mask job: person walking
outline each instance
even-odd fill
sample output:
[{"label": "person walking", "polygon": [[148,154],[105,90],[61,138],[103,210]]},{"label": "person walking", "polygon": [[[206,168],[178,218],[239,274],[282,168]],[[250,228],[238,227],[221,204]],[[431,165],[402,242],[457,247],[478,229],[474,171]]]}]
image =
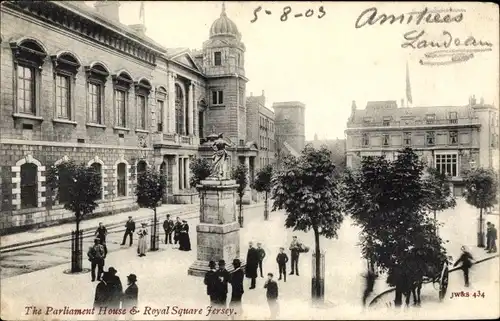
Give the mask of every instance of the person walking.
[{"label": "person walking", "polygon": [[490,242],[489,247],[490,247],[487,253],[496,253],[497,251],[497,247],[496,242],[498,234],[495,226],[492,222],[491,227],[491,231]]},{"label": "person walking", "polygon": [[299,275],[299,270],[298,266],[299,258],[301,247],[301,243],[298,241],[297,236],[293,236],[293,238],[289,248],[291,252],[291,271],[290,275],[294,275],[295,273],[298,277]]},{"label": "person walking", "polygon": [[90,247],[87,253],[88,259],[91,263],[91,280],[93,283],[96,279],[96,273],[95,275],[96,266],[98,269],[97,276],[97,280],[101,281],[101,275],[102,277],[106,254],[103,245],[100,244],[100,239],[95,237],[94,241],[94,245]]},{"label": "person walking", "polygon": [[289,260],[289,259],[286,253],[284,253],[284,248],[282,247],[280,247],[279,252],[276,259],[277,263],[278,263],[279,275],[278,281],[282,279],[283,277],[285,283],[286,281],[286,264]]},{"label": "person walking", "polygon": [[276,319],[279,313],[278,296],[278,286],[277,282],[273,280],[273,275],[272,273],[268,273],[268,279],[264,285],[264,288],[267,289],[266,293],[267,301],[269,306],[270,312],[270,319]]},{"label": "person walking", "polygon": [[163,224],[163,226],[165,234],[165,244],[172,244],[172,235],[174,227],[174,223],[173,220],[170,219],[170,214],[167,214],[166,219]]},{"label": "person walking", "polygon": [[109,305],[111,298],[111,288],[108,284],[109,278],[109,274],[106,272],[104,272],[100,281],[96,287],[95,295],[94,300],[94,305],[93,305],[95,309],[98,309],[102,307],[106,307]]},{"label": "person walking", "polygon": [[107,271],[109,278],[107,282],[110,288],[110,298],[108,306],[111,308],[120,308],[121,302],[123,295],[123,290],[122,283],[119,277],[116,275],[117,271],[114,267],[109,267],[108,272]]},{"label": "person walking", "polygon": [[265,250],[262,247],[262,245],[259,241],[257,244],[257,250],[259,257],[258,266],[260,273],[261,278],[263,278],[263,271],[262,267],[263,259],[265,258],[266,254]]},{"label": "person walking", "polygon": [[191,245],[189,233],[189,225],[188,225],[186,220],[183,220],[180,228],[178,237],[179,239],[179,250],[184,251],[191,251]]},{"label": "person walking", "polygon": [[366,305],[366,301],[369,295],[373,290],[375,281],[377,277],[377,276],[373,268],[372,264],[369,264],[368,270],[364,277],[366,281],[365,288],[363,295],[362,302],[364,307]]},{"label": "person walking", "polygon": [[106,238],[108,233],[107,229],[103,224],[102,222],[99,222],[99,225],[95,232],[94,236],[95,236],[100,239],[100,244],[103,245],[106,256],[108,251],[108,249],[107,251]]},{"label": "person walking", "polygon": [[487,222],[486,225],[487,225],[486,234],[486,244],[485,251],[489,251],[490,250],[492,229],[491,226],[491,222]]},{"label": "person walking", "polygon": [[137,232],[139,236],[138,243],[138,247],[137,252],[140,258],[146,255],[147,247],[147,237],[148,233],[146,228],[147,224],[145,223],[140,224],[142,225],[138,232]]},{"label": "person walking", "polygon": [[230,277],[229,273],[225,267],[225,260],[219,260],[219,267],[216,273],[215,291],[216,299],[216,305],[220,308],[225,308],[227,299],[228,285]]},{"label": "person walking", "polygon": [[137,278],[135,274],[131,274],[127,276],[127,285],[128,285],[124,292],[122,302],[122,308],[127,309],[127,314],[128,318],[126,319],[131,319],[130,316],[133,315],[129,313],[130,309],[131,309],[138,306],[138,288],[136,284],[137,280]]},{"label": "person walking", "polygon": [[470,283],[469,282],[469,271],[472,266],[474,260],[472,256],[465,246],[462,246],[461,249],[462,253],[458,260],[454,263],[454,267],[461,263],[461,268],[463,271],[465,286],[465,287],[469,287]]},{"label": "person walking", "polygon": [[180,243],[179,236],[179,235],[182,225],[181,219],[178,217],[177,216],[176,221],[174,224],[174,244],[176,244]]},{"label": "person walking", "polygon": [[246,265],[246,277],[251,279],[251,285],[249,289],[255,289],[256,285],[257,270],[258,266],[259,258],[259,254],[256,248],[253,247],[253,243],[249,241],[249,248],[247,252]]},{"label": "person walking", "polygon": [[217,304],[217,299],[215,285],[216,287],[217,275],[216,264],[214,261],[210,261],[209,264],[209,268],[210,270],[205,274],[204,279],[204,283],[206,286],[207,295],[209,295],[210,299],[210,304],[213,305]]},{"label": "person walking", "polygon": [[121,245],[125,245],[125,244],[127,237],[130,237],[129,247],[133,245],[133,234],[135,231],[136,227],[135,223],[132,218],[132,216],[130,216],[129,215],[128,220],[125,225],[126,230],[125,231]]},{"label": "person walking", "polygon": [[241,318],[242,314],[242,305],[241,300],[244,293],[243,281],[244,279],[244,273],[241,269],[241,263],[239,259],[233,259],[233,265],[235,269],[232,273],[230,278],[230,282],[232,287],[232,293],[231,297],[230,306],[234,308],[237,315]]}]

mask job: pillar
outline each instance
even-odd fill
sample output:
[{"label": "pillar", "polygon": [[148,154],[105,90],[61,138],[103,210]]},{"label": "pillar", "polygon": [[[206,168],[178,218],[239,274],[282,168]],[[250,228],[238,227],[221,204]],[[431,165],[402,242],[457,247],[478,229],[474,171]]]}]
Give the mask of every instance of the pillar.
[{"label": "pillar", "polygon": [[195,88],[194,82],[191,81],[189,85],[188,96],[188,104],[187,109],[188,117],[188,121],[187,125],[188,129],[187,131],[191,137],[194,133],[193,122],[193,117],[194,117],[193,113],[194,105],[194,86]]},{"label": "pillar", "polygon": [[168,72],[168,102],[167,107],[166,107],[168,111],[166,112],[168,115],[168,132],[171,133],[175,133],[176,130],[175,125],[176,120],[175,117],[175,88],[176,74],[172,72]]},{"label": "pillar", "polygon": [[171,164],[170,163],[171,168],[172,182],[172,194],[177,194],[179,190],[179,170],[178,166],[179,159],[178,155],[172,155],[174,156],[170,158]]},{"label": "pillar", "polygon": [[187,188],[191,188],[190,183],[190,157],[188,157],[184,160],[186,161],[185,170],[186,184]]},{"label": "pillar", "polygon": [[179,157],[178,165],[179,167],[179,190],[183,190],[184,188],[184,169],[183,171],[184,165],[184,161],[183,157]]},{"label": "pillar", "polygon": [[[200,135],[199,130],[199,118],[198,120],[199,115],[199,111],[197,99],[197,87],[195,82],[195,84],[193,87],[193,135],[197,137],[201,136]],[[196,144],[197,144],[196,140],[195,143]]]}]

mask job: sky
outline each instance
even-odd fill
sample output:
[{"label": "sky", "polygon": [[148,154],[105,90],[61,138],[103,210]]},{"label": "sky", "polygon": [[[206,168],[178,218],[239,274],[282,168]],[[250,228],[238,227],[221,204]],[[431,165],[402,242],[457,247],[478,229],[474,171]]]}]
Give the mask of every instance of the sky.
[{"label": "sky", "polygon": [[[320,139],[343,138],[347,120],[351,111],[352,101],[356,101],[357,109],[364,109],[367,101],[382,100],[395,100],[400,104],[401,99],[406,99],[406,64],[408,64],[412,101],[411,106],[443,106],[467,104],[471,95],[475,95],[478,100],[483,96],[485,103],[499,105],[499,51],[498,8],[492,4],[470,3],[444,3],[296,2],[241,2],[225,1],[227,16],[236,23],[246,47],[245,58],[246,75],[249,79],[246,90],[248,94],[259,95],[264,89],[267,108],[280,101],[300,101],[306,104],[306,139],[312,139],[316,133]],[[145,1],[146,34],[167,48],[184,47],[201,50],[203,41],[208,39],[210,26],[220,15],[223,2],[173,1]],[[436,49],[428,48],[402,48],[404,34],[413,30],[426,33],[420,38],[439,42],[445,40],[444,31],[461,40],[462,45],[469,36],[492,44],[491,51],[475,53],[474,58],[464,62],[446,65],[420,65],[419,61],[425,53]],[[439,23],[403,23],[366,25],[360,28],[355,27],[356,20],[365,9],[376,7],[378,14],[384,13],[397,15],[423,10],[426,6],[430,9],[462,9],[461,22]],[[140,1],[122,1],[120,9],[120,19],[122,23],[131,24],[139,23]],[[281,21],[280,16],[286,6],[291,6],[292,12],[286,21]],[[306,13],[310,8],[315,13],[309,17],[293,17],[295,13]],[[253,23],[255,9],[260,6],[259,18]],[[325,14],[319,19],[321,5]],[[272,13],[268,16],[263,10],[268,10]],[[452,12],[452,18],[461,12]]]}]

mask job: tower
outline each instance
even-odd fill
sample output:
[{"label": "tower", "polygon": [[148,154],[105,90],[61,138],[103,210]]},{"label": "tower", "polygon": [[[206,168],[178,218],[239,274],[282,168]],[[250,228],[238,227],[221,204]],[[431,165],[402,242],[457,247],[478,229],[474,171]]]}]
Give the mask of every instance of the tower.
[{"label": "tower", "polygon": [[296,101],[292,102],[276,102],[272,105],[275,112],[276,140],[278,150],[291,150],[291,154],[295,154],[300,153],[305,146],[305,104]]},{"label": "tower", "polygon": [[244,61],[245,46],[241,40],[241,36],[235,23],[228,18],[224,4],[223,3],[220,17],[213,22],[209,32],[209,39],[203,43],[203,65],[204,71],[207,77],[207,94],[209,102],[210,112],[210,116],[207,120],[207,128],[214,128],[216,132],[221,132],[235,144],[239,144],[246,141],[246,115],[245,98],[246,84],[248,80],[245,76]]}]

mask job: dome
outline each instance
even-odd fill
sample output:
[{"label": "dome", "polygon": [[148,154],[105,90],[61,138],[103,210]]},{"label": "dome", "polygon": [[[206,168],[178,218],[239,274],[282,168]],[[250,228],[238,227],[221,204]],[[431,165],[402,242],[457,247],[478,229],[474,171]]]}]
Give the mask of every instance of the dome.
[{"label": "dome", "polygon": [[240,34],[236,25],[233,21],[228,18],[225,10],[225,6],[223,3],[221,15],[218,19],[214,21],[210,29],[210,37],[219,36],[233,36],[239,38]]}]

